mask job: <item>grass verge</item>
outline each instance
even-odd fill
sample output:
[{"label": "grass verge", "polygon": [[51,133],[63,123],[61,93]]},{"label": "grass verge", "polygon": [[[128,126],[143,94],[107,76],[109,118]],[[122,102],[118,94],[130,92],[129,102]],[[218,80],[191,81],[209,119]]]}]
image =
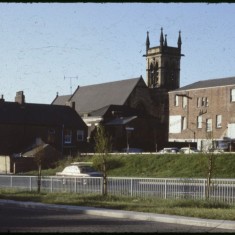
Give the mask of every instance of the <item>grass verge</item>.
[{"label": "grass verge", "polygon": [[11,190],[0,190],[0,199],[39,202],[53,204],[84,206],[103,208],[115,209],[122,210],[143,212],[163,214],[176,215],[194,217],[211,219],[228,220],[235,220],[235,205],[229,205],[224,203],[213,201],[196,200],[180,199],[176,200],[153,198],[138,198],[119,196],[121,197],[113,196],[109,195],[105,197],[100,195],[93,195],[95,194],[86,195],[71,193],[42,193],[30,192]]}]

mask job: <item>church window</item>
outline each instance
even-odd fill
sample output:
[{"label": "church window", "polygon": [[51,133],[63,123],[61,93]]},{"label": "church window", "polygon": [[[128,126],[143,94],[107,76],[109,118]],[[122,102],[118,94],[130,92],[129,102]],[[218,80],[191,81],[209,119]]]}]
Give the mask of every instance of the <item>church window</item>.
[{"label": "church window", "polygon": [[150,85],[153,89],[153,87],[157,87],[158,83],[158,63],[155,64],[155,66],[152,62],[150,65]]},{"label": "church window", "polygon": [[77,130],[77,140],[79,141],[83,141],[84,139],[84,131],[82,130]]}]

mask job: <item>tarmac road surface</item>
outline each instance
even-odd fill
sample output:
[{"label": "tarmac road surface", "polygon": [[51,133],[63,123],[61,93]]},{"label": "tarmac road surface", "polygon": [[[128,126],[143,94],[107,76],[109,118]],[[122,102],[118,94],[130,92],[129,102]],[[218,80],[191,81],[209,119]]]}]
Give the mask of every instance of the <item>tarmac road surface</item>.
[{"label": "tarmac road surface", "polygon": [[[93,208],[94,210],[89,211],[82,207],[66,206],[55,206],[38,203],[27,203],[4,200],[0,200],[0,232],[58,232],[82,232],[80,233],[91,232],[123,233],[130,232],[156,233],[169,232],[182,232],[186,233],[197,232],[227,233],[229,232],[234,233],[235,229],[231,229],[219,228],[216,226],[201,226],[187,225],[176,223],[170,223],[155,221],[151,221],[151,218],[147,219],[132,219],[131,213],[129,217],[124,212],[123,216],[115,214],[115,210],[102,210]],[[104,216],[101,212],[105,212],[109,213]]]}]

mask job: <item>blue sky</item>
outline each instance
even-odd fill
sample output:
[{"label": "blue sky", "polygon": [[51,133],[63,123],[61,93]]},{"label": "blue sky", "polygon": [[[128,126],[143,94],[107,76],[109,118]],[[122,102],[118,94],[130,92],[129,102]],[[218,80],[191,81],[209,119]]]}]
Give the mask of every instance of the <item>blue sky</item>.
[{"label": "blue sky", "polygon": [[0,75],[1,85],[0,92],[7,101],[14,101],[15,92],[23,90],[26,98],[26,102],[33,103],[51,103],[58,91],[60,96],[70,94],[70,78],[73,92],[79,86],[89,85],[138,77],[142,75],[146,79],[145,49],[146,31],[150,32],[150,47],[159,46],[160,28],[163,27],[169,46],[177,46],[178,33],[181,29],[182,43],[182,53],[186,55],[181,59],[181,81],[179,85],[183,86],[201,80],[235,76],[235,3],[208,4],[204,3],[72,3],[0,3],[0,58],[1,64]]}]

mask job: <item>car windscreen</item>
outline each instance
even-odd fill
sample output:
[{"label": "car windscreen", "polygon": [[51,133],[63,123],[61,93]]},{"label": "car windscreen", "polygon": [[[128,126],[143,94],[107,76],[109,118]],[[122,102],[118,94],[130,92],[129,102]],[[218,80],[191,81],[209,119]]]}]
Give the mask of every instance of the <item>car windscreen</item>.
[{"label": "car windscreen", "polygon": [[80,169],[80,173],[94,172],[96,171],[93,167],[89,166],[81,166],[79,167]]}]

